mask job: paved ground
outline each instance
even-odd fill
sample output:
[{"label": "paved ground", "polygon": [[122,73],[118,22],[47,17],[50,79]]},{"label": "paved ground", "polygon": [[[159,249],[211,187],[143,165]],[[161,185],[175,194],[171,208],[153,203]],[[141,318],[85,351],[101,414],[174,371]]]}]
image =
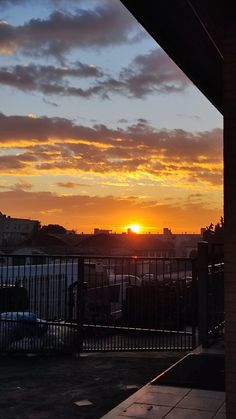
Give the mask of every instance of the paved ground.
[{"label": "paved ground", "polygon": [[34,357],[20,356],[0,356],[0,419],[13,419],[98,419],[149,381],[185,354],[176,352],[160,353],[150,353],[119,353],[97,354],[85,355],[78,359],[68,356],[38,356]]},{"label": "paved ground", "polygon": [[[198,347],[190,354],[180,360],[169,369],[164,375],[159,376],[156,380],[152,380],[152,384],[147,384],[140,389],[101,418],[102,419],[120,419],[131,418],[158,419],[226,419],[225,395],[224,391],[212,391],[211,387],[219,389],[224,387],[224,375],[220,374],[225,370],[222,355],[224,356],[224,340],[222,335],[211,347],[207,348]],[[177,382],[179,377],[183,381],[178,384],[190,384],[197,385],[197,388],[179,387],[173,387],[174,381]],[[195,373],[202,381],[192,380],[195,367],[196,367]],[[210,369],[202,364],[203,358],[210,365]],[[168,375],[171,379],[169,382],[170,386],[162,385],[168,381]],[[220,385],[216,386],[212,379],[220,381]],[[219,374],[215,375],[214,368],[217,368]],[[211,374],[210,381],[208,376],[204,376],[204,374]],[[195,356],[200,358],[196,361]],[[202,376],[202,369],[204,369],[204,373]],[[183,366],[187,374],[184,373]],[[189,364],[192,363],[192,368]],[[199,383],[202,386],[198,387]],[[200,389],[203,386],[204,390]],[[188,373],[190,373],[187,380]]]},{"label": "paved ground", "polygon": [[140,390],[107,414],[102,419],[132,419],[136,418],[149,419],[226,419],[225,398],[225,392],[216,391],[196,390],[196,389],[161,386],[146,385]]}]

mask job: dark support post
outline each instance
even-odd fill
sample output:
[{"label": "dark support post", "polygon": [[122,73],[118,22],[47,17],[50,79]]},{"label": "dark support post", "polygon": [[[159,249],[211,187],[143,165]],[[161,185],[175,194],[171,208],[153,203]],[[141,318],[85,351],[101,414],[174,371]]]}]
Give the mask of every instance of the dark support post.
[{"label": "dark support post", "polygon": [[192,312],[192,349],[195,349],[198,343],[196,339],[196,327],[198,323],[198,297],[197,278],[197,259],[195,258],[193,259],[192,260],[192,285],[191,292]]},{"label": "dark support post", "polygon": [[208,317],[207,313],[208,293],[208,243],[204,241],[198,243],[198,302],[199,324],[199,332],[200,342],[203,348],[208,346]]},{"label": "dark support post", "polygon": [[77,288],[76,311],[77,319],[76,317],[77,327],[77,345],[76,352],[78,356],[83,350],[83,334],[84,312],[84,306],[85,308],[84,299],[84,258],[79,256],[78,261],[78,267]]},{"label": "dark support post", "polygon": [[224,10],[225,15],[224,17],[225,23],[223,32],[224,38],[224,208],[225,228],[224,232],[225,238],[224,250],[225,272],[224,278],[225,294],[225,359],[226,381],[226,413],[227,419],[236,419],[236,321],[236,192],[236,95],[236,36],[235,13],[235,2],[228,3]]}]

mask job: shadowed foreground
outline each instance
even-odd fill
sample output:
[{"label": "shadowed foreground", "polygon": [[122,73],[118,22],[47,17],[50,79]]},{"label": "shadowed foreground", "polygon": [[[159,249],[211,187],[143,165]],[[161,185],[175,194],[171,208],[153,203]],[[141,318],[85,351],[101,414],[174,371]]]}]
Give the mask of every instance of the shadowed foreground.
[{"label": "shadowed foreground", "polygon": [[[84,355],[78,359],[68,356],[46,357],[8,356],[0,358],[1,389],[0,394],[0,417],[6,419],[60,419],[83,418],[98,419],[149,381],[176,361],[184,353],[175,353],[145,353],[129,354],[125,353],[115,354],[102,354]],[[92,402],[86,406],[79,406],[74,403],[83,401]]]}]

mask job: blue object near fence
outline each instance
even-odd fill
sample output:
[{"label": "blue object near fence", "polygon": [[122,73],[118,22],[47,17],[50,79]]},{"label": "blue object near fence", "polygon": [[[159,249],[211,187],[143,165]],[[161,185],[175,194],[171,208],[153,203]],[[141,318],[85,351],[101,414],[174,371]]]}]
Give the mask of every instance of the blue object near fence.
[{"label": "blue object near fence", "polygon": [[15,339],[20,339],[24,337],[33,337],[35,336],[40,337],[44,335],[47,331],[48,325],[44,320],[38,319],[34,313],[28,312],[5,312],[0,315],[1,322],[7,322],[11,323],[12,333]]}]

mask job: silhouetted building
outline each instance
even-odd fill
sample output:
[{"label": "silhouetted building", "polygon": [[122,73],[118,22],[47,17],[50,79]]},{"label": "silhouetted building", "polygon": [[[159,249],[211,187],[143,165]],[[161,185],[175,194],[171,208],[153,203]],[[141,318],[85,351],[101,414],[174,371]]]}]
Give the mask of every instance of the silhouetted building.
[{"label": "silhouetted building", "polygon": [[112,230],[103,229],[95,228],[94,229],[94,233],[95,235],[100,234],[111,234],[112,232]]},{"label": "silhouetted building", "polygon": [[0,213],[0,246],[12,246],[20,244],[30,239],[37,230],[39,226],[39,221],[35,220],[15,218],[13,218],[4,214]]}]

